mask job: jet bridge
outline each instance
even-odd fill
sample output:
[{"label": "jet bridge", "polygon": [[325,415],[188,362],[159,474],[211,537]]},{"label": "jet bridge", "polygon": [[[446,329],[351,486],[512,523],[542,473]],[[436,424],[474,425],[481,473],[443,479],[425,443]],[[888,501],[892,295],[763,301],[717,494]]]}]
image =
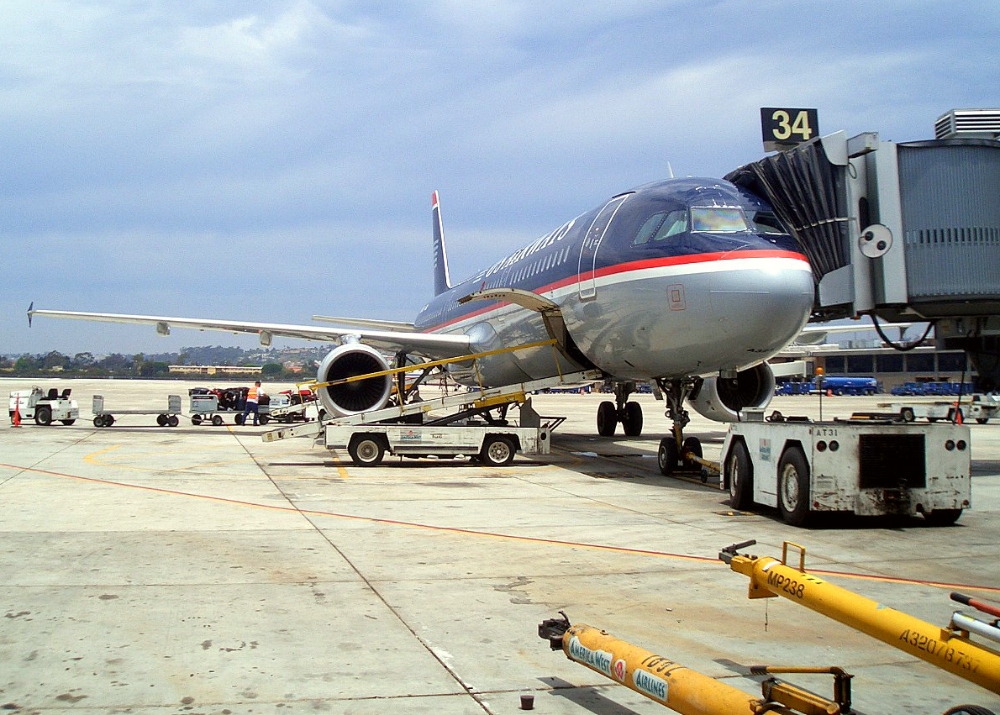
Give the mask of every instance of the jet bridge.
[{"label": "jet bridge", "polygon": [[[812,262],[817,289],[812,320],[823,321],[867,315],[886,321],[930,321],[940,348],[967,350],[980,376],[979,390],[1000,388],[1000,200],[1000,143],[994,138],[968,138],[955,131],[950,138],[904,143],[882,141],[875,132],[851,137],[841,132],[814,139],[734,170],[725,178],[767,198]],[[997,137],[1000,123],[987,136]]]}]

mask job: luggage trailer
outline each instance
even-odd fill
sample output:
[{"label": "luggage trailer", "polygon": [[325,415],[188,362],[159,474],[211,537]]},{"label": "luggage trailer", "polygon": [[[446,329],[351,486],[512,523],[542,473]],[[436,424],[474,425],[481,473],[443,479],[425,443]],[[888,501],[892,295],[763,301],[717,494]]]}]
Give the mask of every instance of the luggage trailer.
[{"label": "luggage trailer", "polygon": [[93,395],[92,401],[93,423],[95,427],[103,428],[112,426],[116,420],[116,415],[157,415],[156,420],[158,427],[177,427],[179,423],[179,416],[181,412],[181,395],[169,395],[166,410],[148,409],[130,409],[126,410],[120,409],[112,410],[106,409],[103,395]]}]

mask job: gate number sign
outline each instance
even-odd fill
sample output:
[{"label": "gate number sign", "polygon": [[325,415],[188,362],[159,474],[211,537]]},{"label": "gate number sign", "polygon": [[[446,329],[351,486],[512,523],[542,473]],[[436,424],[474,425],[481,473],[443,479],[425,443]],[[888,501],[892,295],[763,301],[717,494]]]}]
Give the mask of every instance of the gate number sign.
[{"label": "gate number sign", "polygon": [[770,107],[761,109],[762,137],[766,151],[805,142],[818,136],[818,109],[794,108],[780,108]]}]

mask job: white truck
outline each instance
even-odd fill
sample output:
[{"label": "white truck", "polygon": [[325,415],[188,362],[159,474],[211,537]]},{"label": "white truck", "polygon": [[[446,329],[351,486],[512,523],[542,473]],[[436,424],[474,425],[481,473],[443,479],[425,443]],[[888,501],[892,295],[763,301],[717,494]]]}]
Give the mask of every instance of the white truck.
[{"label": "white truck", "polygon": [[79,410],[76,401],[70,398],[71,388],[64,388],[60,394],[58,388],[49,388],[47,392],[34,385],[30,391],[26,390],[11,392],[9,396],[9,416],[13,424],[16,410],[21,421],[32,420],[38,425],[47,426],[58,420],[65,425],[72,425],[79,416]]},{"label": "white truck", "polygon": [[1000,416],[1000,399],[994,393],[972,395],[971,399],[963,398],[956,407],[956,400],[927,402],[901,402],[879,403],[878,407],[889,412],[905,422],[912,422],[916,419],[923,418],[931,422],[944,421],[955,421],[957,411],[961,413],[962,421],[973,419],[979,424],[987,424],[989,420]]},{"label": "white truck", "polygon": [[928,523],[941,526],[954,523],[971,503],[970,454],[970,429],[965,425],[860,421],[815,422],[796,418],[779,421],[764,421],[758,410],[754,421],[732,424],[723,445],[721,489],[730,491],[730,504],[737,509],[751,509],[754,504],[778,508],[783,521],[795,526],[807,526],[820,512],[863,515],[922,515]]}]

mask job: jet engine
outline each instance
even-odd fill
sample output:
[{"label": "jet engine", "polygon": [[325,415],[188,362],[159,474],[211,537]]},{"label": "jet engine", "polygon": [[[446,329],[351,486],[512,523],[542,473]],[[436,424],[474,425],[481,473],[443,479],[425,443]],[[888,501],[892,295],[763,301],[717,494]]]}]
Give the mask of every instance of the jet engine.
[{"label": "jet engine", "polygon": [[[388,403],[393,383],[390,374],[361,380],[323,387],[317,390],[319,401],[329,416],[343,417],[380,409]],[[356,376],[382,371],[391,368],[385,359],[375,348],[359,343],[350,343],[339,346],[326,355],[319,367],[317,379],[321,383],[333,382]]]},{"label": "jet engine", "polygon": [[769,403],[775,391],[775,380],[773,372],[767,363],[762,363],[754,367],[737,372],[735,379],[716,377],[706,378],[698,390],[689,398],[689,402],[696,412],[707,418],[721,422],[735,422],[739,420],[738,413],[745,409],[764,409]]}]

